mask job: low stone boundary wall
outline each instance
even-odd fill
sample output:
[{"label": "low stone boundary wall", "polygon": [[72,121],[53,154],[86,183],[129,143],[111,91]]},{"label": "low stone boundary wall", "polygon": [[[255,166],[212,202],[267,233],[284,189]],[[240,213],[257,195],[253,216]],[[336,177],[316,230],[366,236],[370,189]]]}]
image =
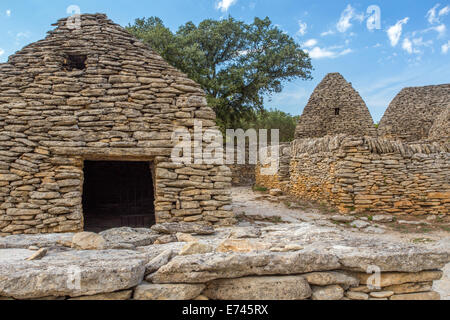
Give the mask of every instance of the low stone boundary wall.
[{"label": "low stone boundary wall", "polygon": [[[285,192],[303,199],[323,201],[339,208],[342,213],[357,212],[365,212],[399,214],[404,213],[416,215],[437,214],[448,214],[450,210],[450,151],[447,146],[436,144],[410,144],[374,138],[341,135],[316,139],[295,140],[291,145],[290,174]],[[258,180],[263,186],[270,188],[278,188],[278,184],[271,181],[279,177],[273,176]]]}]

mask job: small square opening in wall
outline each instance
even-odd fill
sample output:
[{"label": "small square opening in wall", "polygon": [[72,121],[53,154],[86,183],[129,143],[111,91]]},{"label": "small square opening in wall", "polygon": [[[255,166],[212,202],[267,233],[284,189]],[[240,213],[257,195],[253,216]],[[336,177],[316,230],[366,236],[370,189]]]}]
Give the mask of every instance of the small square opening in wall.
[{"label": "small square opening in wall", "polygon": [[86,64],[87,56],[85,55],[79,55],[69,54],[65,57],[63,66],[65,70],[69,71],[78,70],[82,70],[86,69]]},{"label": "small square opening in wall", "polygon": [[340,115],[340,108],[335,108],[335,115],[338,116]]}]

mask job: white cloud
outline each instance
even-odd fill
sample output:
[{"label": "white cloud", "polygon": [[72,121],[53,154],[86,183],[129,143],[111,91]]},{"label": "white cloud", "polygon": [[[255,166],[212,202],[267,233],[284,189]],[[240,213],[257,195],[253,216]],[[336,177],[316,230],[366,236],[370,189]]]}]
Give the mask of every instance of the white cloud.
[{"label": "white cloud", "polygon": [[340,20],[338,22],[336,26],[337,30],[342,33],[346,32],[352,25],[351,22],[353,20],[357,20],[361,22],[364,20],[364,14],[358,14],[353,7],[349,4],[346,8],[341,14]]},{"label": "white cloud", "polygon": [[413,52],[413,48],[412,43],[407,37],[406,39],[404,39],[402,44],[402,48],[410,54],[414,53]]},{"label": "white cloud", "polygon": [[445,54],[447,54],[450,49],[450,39],[447,43],[442,45],[441,50],[442,48],[442,53]]},{"label": "white cloud", "polygon": [[307,41],[303,43],[303,46],[308,48],[316,46],[318,42],[316,39],[311,39],[307,40]]},{"label": "white cloud", "polygon": [[440,23],[440,18],[449,14],[450,12],[450,6],[447,5],[438,11],[437,10],[440,6],[440,4],[436,4],[435,6],[428,11],[426,17],[429,23],[432,24],[436,24]]},{"label": "white cloud", "polygon": [[341,14],[341,16],[339,21],[336,26],[338,31],[340,32],[344,32],[348,30],[352,25],[350,22],[354,15],[354,11],[353,7],[349,4],[346,8]]},{"label": "white cloud", "polygon": [[5,52],[1,47],[0,50],[0,56],[3,56]]},{"label": "white cloud", "polygon": [[433,41],[431,40],[425,41],[424,42],[422,37],[418,38],[414,38],[413,40],[413,44],[416,46],[418,46],[431,47],[433,45]]},{"label": "white cloud", "polygon": [[435,30],[439,35],[437,36],[441,37],[445,35],[446,31],[446,26],[445,24],[441,24],[441,25],[434,27],[433,26],[433,30]]},{"label": "white cloud", "polygon": [[311,50],[305,50],[310,56],[310,57],[314,59],[335,58],[341,56],[346,55],[354,51],[350,50],[349,48],[342,51],[335,51],[331,48],[325,48],[315,47]]},{"label": "white cloud", "polygon": [[427,12],[426,17],[429,23],[431,24],[438,23],[439,21],[437,17],[436,12],[437,8],[441,5],[439,4],[437,4]]},{"label": "white cloud", "polygon": [[300,20],[298,22],[299,26],[299,30],[298,30],[297,34],[302,36],[306,34],[307,32],[307,23],[304,22]]},{"label": "white cloud", "polygon": [[322,37],[329,35],[331,35],[335,33],[333,30],[329,30],[320,34]]},{"label": "white cloud", "polygon": [[220,0],[216,5],[216,9],[223,11],[221,12],[226,12],[232,5],[236,4],[237,0]]},{"label": "white cloud", "polygon": [[447,6],[443,8],[439,11],[439,17],[445,16],[446,15],[450,13],[450,6]]},{"label": "white cloud", "polygon": [[398,21],[395,25],[391,26],[387,31],[387,33],[391,44],[394,48],[397,45],[401,37],[402,33],[403,25],[407,23],[409,21],[409,17],[407,17],[403,19]]},{"label": "white cloud", "polygon": [[11,15],[11,10],[9,9],[7,11],[6,9],[6,14],[9,18]]}]

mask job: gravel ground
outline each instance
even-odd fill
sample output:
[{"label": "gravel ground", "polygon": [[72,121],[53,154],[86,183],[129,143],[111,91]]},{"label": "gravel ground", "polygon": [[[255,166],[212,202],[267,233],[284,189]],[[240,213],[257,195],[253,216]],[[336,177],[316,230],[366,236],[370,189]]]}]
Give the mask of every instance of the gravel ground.
[{"label": "gravel ground", "polygon": [[[346,228],[351,232],[363,233],[364,232],[343,226],[339,226],[334,223],[330,219],[332,215],[322,213],[320,209],[312,207],[304,209],[300,208],[289,208],[284,202],[273,202],[261,199],[261,193],[252,191],[250,187],[237,187],[232,189],[234,212],[241,217],[240,225],[244,226],[254,224],[292,223],[301,222],[311,222],[318,225],[325,226],[332,226],[338,228]],[[400,232],[395,230],[388,226],[382,225],[381,226],[385,233],[376,236],[385,239],[391,239],[394,241],[413,242],[421,246],[433,246],[438,242],[446,239],[446,246],[450,241],[450,232],[435,230],[426,234],[418,232]],[[444,270],[444,276],[442,280],[435,283],[434,289],[441,294],[442,300],[450,300],[450,264],[448,264]],[[419,239],[427,239],[423,242]]]}]

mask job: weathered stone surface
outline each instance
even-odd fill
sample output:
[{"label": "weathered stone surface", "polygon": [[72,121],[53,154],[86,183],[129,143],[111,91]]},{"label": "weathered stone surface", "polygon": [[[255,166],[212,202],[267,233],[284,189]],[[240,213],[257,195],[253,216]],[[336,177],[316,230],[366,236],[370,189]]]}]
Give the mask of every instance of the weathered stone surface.
[{"label": "weathered stone surface", "polygon": [[136,287],[133,299],[136,300],[191,300],[199,296],[206,286],[202,284],[157,284],[143,283]]},{"label": "weathered stone surface", "polygon": [[338,260],[333,256],[325,253],[311,252],[278,253],[266,252],[261,252],[253,253],[215,253],[191,256],[177,257],[154,273],[151,278],[154,283],[201,283],[220,278],[236,278],[254,275],[278,275],[299,274],[314,271],[335,270],[340,266]]},{"label": "weathered stone surface", "polygon": [[189,234],[181,233],[177,233],[176,236],[178,241],[181,242],[188,242],[186,243],[193,242],[198,242],[198,239],[193,236]]},{"label": "weathered stone surface", "polygon": [[31,256],[25,260],[29,261],[38,260],[42,259],[47,253],[49,251],[45,248],[41,248],[43,249],[40,249]]},{"label": "weathered stone surface", "polygon": [[99,300],[108,301],[115,301],[126,300],[130,300],[133,294],[133,290],[124,290],[126,291],[121,291],[117,292],[100,294],[96,295],[79,297],[68,299],[71,300],[88,300],[101,301]]},{"label": "weathered stone surface", "polygon": [[371,225],[370,224],[370,223],[364,221],[358,220],[355,221],[350,224],[350,226],[360,229],[365,228]]},{"label": "weathered stone surface", "polygon": [[235,252],[246,253],[255,251],[266,250],[270,249],[271,244],[260,241],[243,239],[235,240],[237,239],[227,239],[218,246],[217,251],[225,253],[226,252]]},{"label": "weathered stone surface", "polygon": [[282,190],[278,189],[271,189],[269,192],[270,195],[273,196],[281,196],[282,194]]},{"label": "weathered stone surface", "polygon": [[[118,251],[110,250],[108,251],[74,251],[48,254],[43,259],[36,261],[23,261],[7,259],[0,259],[0,295],[22,299],[30,299],[51,296],[67,296],[76,297],[123,290],[131,288],[139,284],[144,277],[146,257],[135,252],[122,250]],[[32,251],[25,250],[26,255]]]},{"label": "weathered stone surface", "polygon": [[406,300],[410,301],[417,300],[440,300],[440,296],[438,292],[430,291],[432,292],[415,293],[407,294],[395,295],[390,298],[390,300]]},{"label": "weathered stone surface", "polygon": [[311,273],[303,275],[306,279],[311,285],[321,286],[336,285],[340,285],[346,287],[355,287],[359,285],[359,281],[357,278],[338,272],[314,272],[316,273]]},{"label": "weathered stone surface", "polygon": [[[441,279],[443,275],[442,271],[422,271],[424,272],[410,273],[382,273],[380,277],[380,287],[386,287],[394,285],[398,285],[407,283],[435,281]],[[368,284],[369,278],[374,275],[368,274],[358,273],[353,275],[360,280],[361,284]]]},{"label": "weathered stone surface", "polygon": [[340,215],[334,215],[336,216],[331,217],[331,221],[332,220],[336,222],[340,222],[344,223],[353,222],[356,218],[352,216]]},{"label": "weathered stone surface", "polygon": [[312,299],[315,300],[341,300],[344,296],[344,291],[341,286],[336,285],[332,285],[330,286],[323,287],[313,286],[312,289]]},{"label": "weathered stone surface", "polygon": [[150,261],[145,267],[146,269],[145,274],[147,275],[152,273],[156,271],[164,265],[168,263],[176,254],[176,251],[173,249],[167,249],[151,260]]},{"label": "weathered stone surface", "polygon": [[431,291],[433,286],[433,282],[421,282],[419,283],[408,283],[396,285],[389,286],[384,288],[384,290],[391,291],[392,291],[396,294],[418,293]]},{"label": "weathered stone surface", "polygon": [[108,230],[100,233],[100,234],[106,241],[108,246],[116,246],[122,244],[130,244],[136,247],[143,246],[147,246],[153,244],[154,242],[160,235],[156,233],[149,229],[138,229],[134,228],[122,227]]},{"label": "weathered stone surface", "polygon": [[209,235],[214,234],[215,230],[211,226],[203,225],[192,223],[166,223],[162,224],[158,224],[151,227],[152,230],[159,233],[168,234],[186,233],[186,234]]},{"label": "weathered stone surface", "polygon": [[361,292],[357,292],[347,291],[345,294],[346,297],[352,300],[367,300],[369,299],[369,295],[365,293]]},{"label": "weathered stone surface", "polygon": [[255,238],[259,238],[261,235],[261,230],[257,228],[253,227],[235,227],[237,228],[233,228],[233,230],[230,235],[230,238],[233,239]]},{"label": "weathered stone surface", "polygon": [[381,291],[377,292],[372,292],[370,293],[370,297],[375,298],[380,298],[378,299],[384,298],[388,298],[394,295],[394,292],[392,291]]},{"label": "weathered stone surface", "polygon": [[101,250],[105,249],[107,244],[105,240],[101,235],[93,233],[87,232],[81,232],[83,233],[78,233],[73,236],[72,241],[72,248],[78,249],[81,250]]},{"label": "weathered stone surface", "polygon": [[210,283],[204,293],[208,298],[216,300],[303,300],[311,297],[311,289],[306,280],[301,276],[274,276],[272,277],[252,277],[233,279],[216,280]]},{"label": "weathered stone surface", "polygon": [[185,256],[201,254],[209,253],[213,251],[214,249],[213,247],[207,244],[199,242],[190,242],[185,245],[181,250],[179,254],[181,256]]},{"label": "weathered stone surface", "polygon": [[39,248],[56,246],[63,242],[70,242],[75,234],[69,233],[65,234],[53,234],[31,235],[16,235],[4,237],[0,237],[0,249],[7,248],[19,248],[26,249],[30,247],[30,246],[34,246]]}]

